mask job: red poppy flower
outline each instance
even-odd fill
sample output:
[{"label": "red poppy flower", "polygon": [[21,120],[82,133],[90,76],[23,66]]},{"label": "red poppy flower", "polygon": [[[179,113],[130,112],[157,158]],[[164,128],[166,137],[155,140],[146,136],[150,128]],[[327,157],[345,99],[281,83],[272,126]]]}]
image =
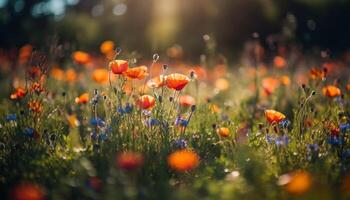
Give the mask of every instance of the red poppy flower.
[{"label": "red poppy flower", "polygon": [[140,153],[132,152],[125,152],[117,155],[116,161],[116,165],[120,168],[129,171],[133,171],[137,169],[142,166],[143,162],[143,158],[141,154]]},{"label": "red poppy flower", "polygon": [[271,110],[265,110],[265,116],[268,122],[271,123],[278,123],[284,119],[286,118],[286,116],[280,112],[273,110],[269,109]]},{"label": "red poppy flower", "polygon": [[105,69],[97,69],[93,71],[92,75],[92,79],[96,82],[100,84],[104,84],[108,83],[108,71]]},{"label": "red poppy flower", "polygon": [[220,127],[222,128],[218,128],[217,131],[218,134],[223,137],[227,137],[231,134],[230,133],[229,129],[225,127]]},{"label": "red poppy flower", "polygon": [[192,96],[188,95],[183,95],[185,96],[180,96],[179,100],[179,104],[182,106],[187,107],[194,105],[195,105],[195,100]]},{"label": "red poppy flower", "polygon": [[166,81],[167,87],[178,91],[181,90],[189,83],[190,79],[186,76],[182,74],[176,73],[172,74],[171,74],[166,77]]},{"label": "red poppy flower", "polygon": [[326,70],[322,70],[314,68],[311,69],[309,74],[311,79],[324,79],[326,76]]},{"label": "red poppy flower", "polygon": [[90,57],[88,53],[81,51],[75,51],[72,56],[74,60],[77,64],[86,64],[90,61]]},{"label": "red poppy flower", "polygon": [[30,101],[28,102],[28,106],[29,110],[30,110],[34,112],[39,113],[42,111],[43,107],[41,103],[39,101],[33,100],[34,101]]},{"label": "red poppy flower", "polygon": [[87,93],[83,93],[83,94],[76,98],[75,97],[75,102],[78,104],[84,104],[88,103],[89,99],[89,94]]},{"label": "red poppy flower", "polygon": [[137,79],[141,80],[142,79],[148,75],[147,71],[147,67],[145,66],[141,66],[137,67],[128,69],[126,72],[123,73],[129,78],[132,79]]},{"label": "red poppy flower", "polygon": [[113,52],[115,45],[113,41],[108,40],[104,41],[100,46],[100,49],[101,53],[106,54],[110,54],[108,53]]},{"label": "red poppy flower", "polygon": [[280,56],[276,56],[274,59],[274,66],[277,68],[282,68],[286,67],[287,63],[285,59],[284,58]]},{"label": "red poppy flower", "polygon": [[18,100],[23,98],[26,94],[26,90],[24,88],[18,87],[15,92],[10,95],[10,99],[14,100]]},{"label": "red poppy flower", "polygon": [[341,90],[337,87],[332,85],[328,85],[328,86],[323,87],[322,91],[325,96],[333,98],[333,97],[340,96],[341,94]]},{"label": "red poppy flower", "polygon": [[41,86],[43,85],[37,82],[34,82],[31,87],[31,91],[36,93],[39,94],[43,92],[44,90],[43,86]]},{"label": "red poppy flower", "polygon": [[111,69],[114,74],[122,74],[127,71],[129,66],[127,61],[123,60],[114,60],[109,63],[109,65]]},{"label": "red poppy flower", "polygon": [[149,109],[154,107],[155,103],[155,98],[152,96],[148,95],[144,95],[140,97],[137,102],[138,106],[143,109]]},{"label": "red poppy flower", "polygon": [[273,93],[279,86],[280,84],[280,80],[276,78],[270,77],[268,77],[262,80],[262,85],[266,94],[269,95]]},{"label": "red poppy flower", "polygon": [[308,172],[304,171],[298,171],[294,173],[293,173],[291,177],[289,182],[285,185],[287,192],[288,192],[294,195],[299,195],[304,193],[308,191],[310,188],[312,184],[311,176]]},{"label": "red poppy flower", "polygon": [[174,152],[168,156],[168,163],[171,168],[177,171],[182,172],[192,170],[198,166],[199,162],[199,157],[194,151],[186,149],[182,150],[179,150]]},{"label": "red poppy flower", "polygon": [[41,69],[37,66],[32,66],[34,67],[30,67],[28,70],[28,74],[31,79],[34,79],[40,76],[42,73]]},{"label": "red poppy flower", "polygon": [[12,192],[11,199],[16,200],[43,200],[44,198],[44,191],[40,186],[33,184],[26,183],[22,183],[14,188]]}]

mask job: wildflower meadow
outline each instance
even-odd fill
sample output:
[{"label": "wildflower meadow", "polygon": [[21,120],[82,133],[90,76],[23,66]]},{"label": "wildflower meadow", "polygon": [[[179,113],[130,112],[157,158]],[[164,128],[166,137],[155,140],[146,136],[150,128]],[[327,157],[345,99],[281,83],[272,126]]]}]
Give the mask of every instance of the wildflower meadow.
[{"label": "wildflower meadow", "polygon": [[[255,31],[247,36],[245,43],[236,51],[229,54],[222,53],[214,34],[204,34],[199,37],[201,55],[184,57],[186,46],[174,45],[164,49],[146,51],[130,48],[122,37],[110,37],[96,44],[93,48],[76,45],[71,41],[53,35],[44,45],[27,42],[12,48],[0,47],[0,199],[22,200],[67,199],[186,199],[350,199],[350,52],[345,50],[334,51],[324,48],[306,49],[299,45],[304,43],[286,39],[275,39]],[[119,4],[115,10],[117,17],[123,10]]]}]

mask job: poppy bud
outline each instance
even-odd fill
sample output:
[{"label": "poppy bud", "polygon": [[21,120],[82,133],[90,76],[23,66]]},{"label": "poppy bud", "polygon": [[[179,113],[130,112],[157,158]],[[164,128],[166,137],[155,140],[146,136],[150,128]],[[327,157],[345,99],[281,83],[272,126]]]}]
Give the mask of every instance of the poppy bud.
[{"label": "poppy bud", "polygon": [[192,79],[193,79],[195,75],[195,71],[192,70],[190,73],[191,80]]},{"label": "poppy bud", "polygon": [[153,57],[153,62],[157,62],[159,58],[159,55],[158,54],[154,54]]},{"label": "poppy bud", "polygon": [[122,50],[120,47],[117,47],[115,51],[116,51],[117,54],[120,54]]},{"label": "poppy bud", "polygon": [[261,122],[258,126],[260,131],[261,130],[262,130],[264,126]]},{"label": "poppy bud", "polygon": [[196,109],[196,105],[192,105],[191,107],[191,111],[194,112]]}]

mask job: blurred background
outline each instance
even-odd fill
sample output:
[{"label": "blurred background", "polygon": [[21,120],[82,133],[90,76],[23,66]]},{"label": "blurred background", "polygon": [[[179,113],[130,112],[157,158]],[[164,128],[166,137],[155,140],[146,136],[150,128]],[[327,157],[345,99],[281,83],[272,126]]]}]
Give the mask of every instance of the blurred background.
[{"label": "blurred background", "polygon": [[89,51],[98,51],[100,43],[106,40],[112,40],[119,46],[142,53],[146,53],[166,51],[172,48],[181,49],[188,58],[195,57],[201,54],[205,45],[203,40],[209,37],[215,41],[214,45],[222,52],[229,54],[243,49],[244,42],[252,38],[252,33],[258,33],[265,46],[276,41],[290,42],[300,45],[302,49],[307,50],[315,48],[326,49],[335,52],[340,52],[350,49],[350,0],[344,0],[0,0],[0,48],[14,48],[29,43],[35,47],[50,46],[54,37],[56,42],[68,44],[74,49],[81,49]]}]

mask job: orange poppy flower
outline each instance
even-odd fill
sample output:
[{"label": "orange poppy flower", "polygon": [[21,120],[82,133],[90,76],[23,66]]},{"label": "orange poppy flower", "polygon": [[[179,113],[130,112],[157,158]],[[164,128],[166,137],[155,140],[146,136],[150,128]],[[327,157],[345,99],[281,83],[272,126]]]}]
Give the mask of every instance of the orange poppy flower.
[{"label": "orange poppy flower", "polygon": [[51,70],[51,75],[54,79],[59,80],[64,80],[65,76],[65,72],[63,70],[56,67]]},{"label": "orange poppy flower", "polygon": [[32,54],[33,47],[29,44],[27,44],[25,45],[20,48],[19,55],[19,63],[22,64],[23,64],[28,61],[28,60]]},{"label": "orange poppy flower", "polygon": [[304,193],[308,191],[310,188],[312,184],[311,176],[308,172],[304,171],[297,171],[299,172],[295,172],[291,177],[290,181],[286,184],[286,188],[287,192],[288,192],[295,195],[299,195]]},{"label": "orange poppy flower", "polygon": [[167,87],[178,91],[181,90],[189,83],[190,79],[186,76],[182,74],[176,73],[172,74],[171,74],[166,77],[166,81]]},{"label": "orange poppy flower", "polygon": [[106,54],[108,54],[114,50],[115,45],[113,41],[107,40],[105,41],[100,45],[100,49],[101,53]]},{"label": "orange poppy flower", "polygon": [[43,107],[41,103],[38,101],[32,100],[34,101],[30,101],[28,102],[28,106],[29,110],[30,110],[34,112],[38,113],[42,112]]},{"label": "orange poppy flower", "polygon": [[264,90],[267,95],[271,95],[279,86],[280,84],[280,80],[276,78],[270,77],[268,77],[262,80],[262,85]]},{"label": "orange poppy flower", "polygon": [[284,119],[286,118],[286,116],[280,112],[270,109],[266,110],[265,111],[265,116],[266,118],[269,123],[278,123]]},{"label": "orange poppy flower", "polygon": [[108,71],[105,69],[97,69],[93,71],[92,75],[92,79],[96,82],[100,84],[104,84],[108,83]]},{"label": "orange poppy flower", "polygon": [[43,85],[37,82],[34,82],[31,86],[31,91],[36,93],[39,94],[43,92],[44,90],[43,86],[41,86]]},{"label": "orange poppy flower", "polygon": [[42,73],[40,68],[36,66],[32,66],[34,67],[30,67],[28,70],[28,74],[31,79],[34,79],[40,76],[41,74]]},{"label": "orange poppy flower", "polygon": [[45,195],[43,188],[37,185],[28,183],[21,183],[14,188],[11,194],[11,199],[16,200],[43,200]]},{"label": "orange poppy flower", "polygon": [[109,63],[109,66],[114,74],[122,74],[127,71],[129,66],[127,61],[123,60],[114,60]]},{"label": "orange poppy flower", "polygon": [[14,100],[18,100],[23,98],[26,94],[26,90],[24,88],[18,87],[15,92],[10,95],[10,99]]},{"label": "orange poppy flower", "polygon": [[228,89],[229,87],[229,83],[226,79],[222,78],[220,78],[215,81],[215,86],[218,90],[223,91]]},{"label": "orange poppy flower", "polygon": [[87,93],[83,93],[83,94],[76,98],[75,99],[75,103],[80,104],[84,104],[88,103],[89,99],[89,94]]},{"label": "orange poppy flower", "polygon": [[349,92],[350,90],[350,84],[346,84],[348,85],[346,87]]},{"label": "orange poppy flower", "polygon": [[274,66],[277,68],[282,68],[286,67],[287,63],[285,59],[284,58],[280,56],[277,56],[275,57],[273,63],[274,61]]},{"label": "orange poppy flower", "polygon": [[328,86],[323,87],[322,91],[324,96],[331,97],[331,98],[336,97],[341,95],[341,90],[337,87],[332,85],[328,85]]},{"label": "orange poppy flower", "polygon": [[148,95],[144,95],[142,96],[138,99],[137,104],[140,108],[145,109],[150,109],[154,107],[155,103],[155,98],[152,96]]},{"label": "orange poppy flower", "polygon": [[280,77],[280,82],[285,86],[291,85],[290,84],[291,80],[290,79],[288,76],[284,75]]},{"label": "orange poppy flower", "polygon": [[128,78],[133,79],[138,79],[140,80],[144,78],[148,75],[147,71],[147,67],[145,66],[138,66],[140,67],[130,68],[125,72],[124,73]]},{"label": "orange poppy flower", "polygon": [[194,151],[186,149],[182,149],[184,150],[179,150],[172,153],[168,156],[168,165],[173,169],[180,172],[184,172],[187,171],[192,170],[198,166],[199,162],[199,157]]},{"label": "orange poppy flower", "polygon": [[78,64],[82,64],[82,65],[86,64],[90,61],[90,57],[88,53],[81,51],[75,51],[72,56],[74,61]]},{"label": "orange poppy flower", "polygon": [[194,105],[196,104],[194,103],[196,103],[194,98],[192,96],[188,95],[182,95],[184,96],[180,96],[179,99],[179,103],[181,106],[188,107]]},{"label": "orange poppy flower", "polygon": [[154,88],[163,87],[165,85],[166,81],[165,82],[166,78],[166,77],[162,75],[158,75],[160,76],[157,76],[147,81],[147,86],[150,88]]},{"label": "orange poppy flower", "polygon": [[66,80],[71,83],[75,82],[77,79],[77,74],[74,69],[68,69],[65,74]]},{"label": "orange poppy flower", "polygon": [[326,121],[323,126],[325,129],[329,131],[332,136],[338,136],[340,132],[340,130],[339,126],[337,126],[334,122],[328,121]]},{"label": "orange poppy flower", "polygon": [[313,68],[311,69],[309,74],[311,79],[324,79],[326,76],[326,72],[325,70],[315,69],[317,68]]},{"label": "orange poppy flower", "polygon": [[142,166],[143,162],[143,157],[140,153],[132,152],[125,152],[117,155],[116,161],[116,165],[120,168],[128,171],[132,171],[137,169]]},{"label": "orange poppy flower", "polygon": [[218,128],[217,131],[218,134],[223,137],[227,137],[231,134],[230,133],[229,129],[225,127],[220,127],[222,128]]}]

